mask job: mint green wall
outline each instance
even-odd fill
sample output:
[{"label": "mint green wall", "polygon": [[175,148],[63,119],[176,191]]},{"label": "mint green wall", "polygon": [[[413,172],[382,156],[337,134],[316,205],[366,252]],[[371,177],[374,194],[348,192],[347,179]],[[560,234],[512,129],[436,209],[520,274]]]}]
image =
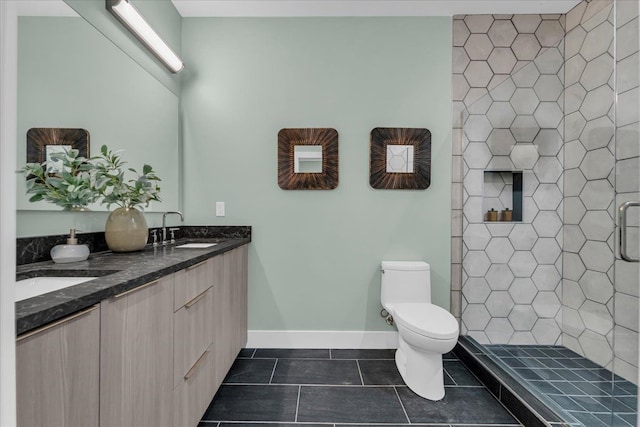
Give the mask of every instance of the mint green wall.
[{"label": "mint green wall", "polygon": [[[183,18],[182,53],[189,69],[189,78],[183,82],[181,99],[184,153],[184,207],[188,224],[253,225],[253,241],[250,254],[250,329],[291,330],[389,330],[379,315],[380,276],[378,263],[385,259],[410,260],[424,259],[432,265],[433,302],[448,309],[450,285],[451,79],[451,18],[225,18]],[[369,188],[369,132],[377,126],[400,127],[426,127],[432,131],[432,187],[424,191],[382,191]],[[339,132],[340,184],[333,191],[284,191],[277,186],[277,132],[284,127],[333,127]],[[215,218],[215,201],[226,201],[226,218]]]}]

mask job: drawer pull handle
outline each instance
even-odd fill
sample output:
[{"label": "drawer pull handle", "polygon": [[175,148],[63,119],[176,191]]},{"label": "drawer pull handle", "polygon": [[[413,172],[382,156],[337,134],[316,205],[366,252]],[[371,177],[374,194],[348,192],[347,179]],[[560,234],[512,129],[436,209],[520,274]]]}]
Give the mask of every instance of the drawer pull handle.
[{"label": "drawer pull handle", "polygon": [[201,262],[185,268],[187,269],[185,270],[191,270],[199,267],[202,266],[207,263],[207,261],[203,261]]},{"label": "drawer pull handle", "polygon": [[150,282],[132,289],[116,295],[113,298],[117,299],[130,294],[141,290],[151,286],[154,285],[158,284],[161,280],[157,280]]},{"label": "drawer pull handle", "polygon": [[185,375],[184,378],[185,380],[189,380],[195,373],[206,358],[207,354],[208,355],[209,351],[207,349],[200,357],[192,367]]},{"label": "drawer pull handle", "polygon": [[198,302],[205,297],[208,291],[209,290],[202,292],[202,293],[191,300],[185,304],[185,308],[188,309],[195,305]]},{"label": "drawer pull handle", "polygon": [[57,326],[78,318],[83,316],[99,308],[98,304],[87,309],[73,314],[59,320],[37,329],[24,334],[17,337],[17,341],[20,341],[35,335],[53,328]]}]

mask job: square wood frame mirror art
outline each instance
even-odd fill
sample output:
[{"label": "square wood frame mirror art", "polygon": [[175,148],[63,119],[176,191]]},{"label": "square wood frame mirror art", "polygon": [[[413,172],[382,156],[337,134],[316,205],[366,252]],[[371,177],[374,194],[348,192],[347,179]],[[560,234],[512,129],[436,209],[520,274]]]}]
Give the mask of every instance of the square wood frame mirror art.
[{"label": "square wood frame mirror art", "polygon": [[[338,182],[338,132],[332,128],[286,128],[280,130],[278,134],[278,186],[285,190],[328,190],[337,188]],[[316,166],[307,169],[302,165],[305,163]],[[321,149],[312,150],[317,147]]]},{"label": "square wood frame mirror art", "polygon": [[371,131],[370,146],[370,186],[375,189],[405,189],[418,190],[427,189],[430,185],[431,153],[431,132],[424,128],[375,128]]},{"label": "square wood frame mirror art", "polygon": [[76,149],[79,150],[79,156],[89,158],[89,133],[86,129],[76,128],[32,128],[27,131],[26,140],[27,147],[26,151],[27,159],[27,163],[42,163],[49,160],[47,154],[49,150],[57,152],[66,148]]}]

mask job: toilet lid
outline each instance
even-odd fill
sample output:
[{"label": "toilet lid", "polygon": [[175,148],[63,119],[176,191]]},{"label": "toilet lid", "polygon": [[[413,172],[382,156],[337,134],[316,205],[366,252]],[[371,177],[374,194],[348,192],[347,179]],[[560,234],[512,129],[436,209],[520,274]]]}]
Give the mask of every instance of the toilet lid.
[{"label": "toilet lid", "polygon": [[418,334],[436,339],[449,339],[458,338],[459,330],[458,324],[454,316],[446,310],[433,304],[423,303],[404,303],[395,305],[393,314],[394,320],[398,322],[408,329]]}]

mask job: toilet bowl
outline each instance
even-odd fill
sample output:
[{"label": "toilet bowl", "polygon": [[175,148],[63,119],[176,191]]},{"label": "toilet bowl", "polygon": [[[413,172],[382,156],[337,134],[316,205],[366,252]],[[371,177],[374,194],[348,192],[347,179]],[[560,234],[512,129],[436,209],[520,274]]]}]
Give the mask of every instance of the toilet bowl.
[{"label": "toilet bowl", "polygon": [[399,333],[399,345],[395,358],[397,367],[404,381],[413,392],[422,397],[431,400],[441,400],[445,394],[442,355],[452,350],[457,342],[459,331],[458,321],[446,310],[431,303],[430,266],[425,262],[383,261],[382,268],[381,302],[383,306],[391,315]]},{"label": "toilet bowl", "polygon": [[450,351],[454,348],[458,338],[459,330],[457,321],[449,312],[435,305],[427,303],[406,303],[396,305],[393,310],[393,317],[399,333],[399,347],[396,353],[396,364],[403,379],[409,388],[421,397],[431,400],[441,400],[445,394],[442,355]]}]

